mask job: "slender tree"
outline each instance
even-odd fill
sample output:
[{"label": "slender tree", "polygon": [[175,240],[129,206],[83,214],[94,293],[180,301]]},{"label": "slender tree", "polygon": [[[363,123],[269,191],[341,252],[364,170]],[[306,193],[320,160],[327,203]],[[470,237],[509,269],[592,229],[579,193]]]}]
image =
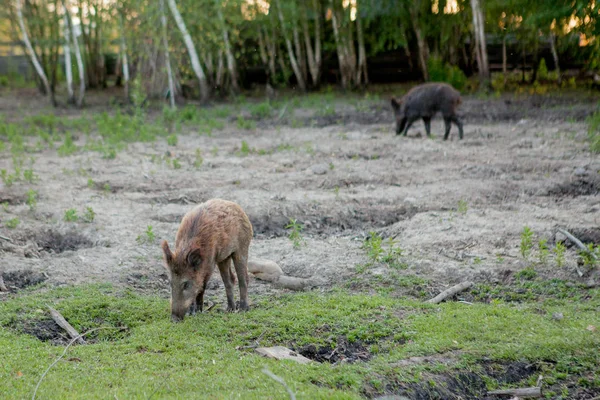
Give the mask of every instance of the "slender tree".
[{"label": "slender tree", "polygon": [[169,96],[170,104],[171,108],[176,108],[175,101],[176,90],[171,66],[169,47],[168,41],[167,28],[167,20],[166,15],[164,9],[164,0],[160,0],[161,23],[162,27],[162,39],[164,48],[165,56],[165,61],[167,70],[169,90]]},{"label": "slender tree", "polygon": [[63,48],[65,68],[65,74],[67,87],[68,97],[68,104],[75,104],[75,99],[73,87],[72,63],[71,58],[71,39],[66,6],[65,8],[63,3],[63,27],[64,41]]}]

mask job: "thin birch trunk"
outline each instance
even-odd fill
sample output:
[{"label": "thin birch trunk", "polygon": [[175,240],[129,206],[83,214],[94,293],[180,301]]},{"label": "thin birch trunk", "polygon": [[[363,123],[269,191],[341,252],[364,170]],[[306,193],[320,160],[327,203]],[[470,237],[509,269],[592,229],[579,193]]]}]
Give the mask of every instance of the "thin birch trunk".
[{"label": "thin birch trunk", "polygon": [[412,54],[408,43],[408,39],[406,35],[406,31],[404,27],[402,27],[402,35],[404,43],[404,46],[403,46],[406,57],[407,56],[410,69],[412,71],[414,67],[412,60]]},{"label": "thin birch trunk", "polygon": [[205,103],[209,97],[209,90],[206,77],[199,60],[198,55],[191,37],[187,29],[184,21],[180,13],[174,0],[167,0],[171,12],[182,35],[189,54],[193,70],[199,82],[201,96],[201,100]]},{"label": "thin birch trunk", "polygon": [[503,78],[504,86],[506,86],[508,77],[507,72],[507,57],[506,40],[506,36],[503,36],[502,45],[502,64]]},{"label": "thin birch trunk", "polygon": [[481,82],[484,87],[489,87],[489,68],[487,54],[487,49],[485,35],[484,21],[480,3],[479,0],[470,0],[472,9],[475,41],[476,49],[476,54]]},{"label": "thin birch trunk", "polygon": [[322,15],[319,0],[313,0],[313,5],[315,13],[315,43],[314,54],[315,64],[317,72],[317,78],[315,84],[316,85],[320,84],[322,61],[322,50],[321,27],[321,23]]},{"label": "thin birch trunk", "polygon": [[215,71],[214,68],[214,64],[212,52],[208,51],[208,52],[204,51],[201,56],[203,61],[206,68],[207,79],[209,83],[209,84],[213,82],[214,82],[214,75]]},{"label": "thin birch trunk", "polygon": [[320,15],[316,6],[315,9],[315,50],[313,51],[312,41],[310,35],[308,23],[307,7],[305,5],[301,20],[307,57],[308,67],[314,87],[318,86],[320,75],[320,37]]},{"label": "thin birch trunk", "polygon": [[308,80],[308,75],[307,70],[306,59],[304,56],[302,46],[296,21],[293,21],[293,37],[296,57],[299,62],[299,66],[304,80],[306,83]]},{"label": "thin birch trunk", "polygon": [[130,100],[129,85],[130,78],[129,73],[129,66],[127,54],[127,49],[126,45],[124,28],[122,16],[120,14],[120,34],[121,38],[120,43],[120,50],[122,62],[122,69],[124,84],[124,89],[126,101],[129,102]]},{"label": "thin birch trunk", "polygon": [[294,53],[289,35],[286,30],[285,25],[283,14],[281,10],[281,2],[278,0],[276,0],[278,15],[280,21],[285,43],[292,68],[297,80],[298,86],[302,91],[306,91],[306,85],[304,80],[299,66]]},{"label": "thin birch trunk", "polygon": [[67,14],[67,9],[63,6],[63,21],[64,43],[63,52],[64,50],[65,74],[67,83],[68,99],[68,104],[74,104],[75,100],[73,86],[73,80],[71,58],[71,49],[70,45],[71,39]]},{"label": "thin birch trunk", "polygon": [[67,16],[72,38],[74,48],[75,56],[77,64],[79,77],[79,95],[77,98],[76,103],[77,107],[82,107],[84,99],[86,86],[85,77],[85,72],[83,58],[81,53],[79,44],[78,39],[74,30],[72,22],[70,15],[67,10]]},{"label": "thin birch trunk", "polygon": [[561,74],[559,63],[559,58],[558,53],[556,47],[556,35],[551,30],[549,36],[550,45],[556,72],[557,72],[557,82],[559,85],[562,83],[562,79]]},{"label": "thin birch trunk", "polygon": [[366,85],[369,83],[367,67],[367,60],[364,40],[363,33],[362,24],[360,14],[359,3],[357,0],[356,23],[357,34],[358,48],[358,61],[356,79],[356,83],[359,85],[363,84]]},{"label": "thin birch trunk", "polygon": [[231,88],[234,94],[239,93],[239,89],[236,63],[233,54],[229,37],[229,33],[226,24],[225,20],[222,13],[220,0],[216,0],[218,17],[220,21],[221,25],[223,39],[225,47],[225,53],[227,62],[227,66],[231,80]]},{"label": "thin birch trunk", "polygon": [[160,0],[161,23],[162,27],[162,39],[164,47],[165,55],[165,61],[167,70],[169,90],[169,95],[170,105],[172,109],[176,109],[175,100],[176,91],[170,61],[170,56],[168,40],[167,31],[167,20],[164,8],[164,0]]},{"label": "thin birch trunk", "polygon": [[276,45],[275,41],[268,37],[268,30],[264,27],[264,38],[265,46],[269,60],[268,65],[270,71],[271,77],[271,83],[274,83],[276,72],[276,60],[277,58]]},{"label": "thin birch trunk", "polygon": [[333,0],[329,1],[331,8],[331,18],[334,35],[336,46],[336,52],[338,56],[338,60],[342,85],[343,89],[348,89],[350,86],[350,81],[348,80],[347,63],[345,51],[344,51],[339,27],[337,14],[335,10],[335,6]]},{"label": "thin birch trunk", "polygon": [[216,76],[215,81],[216,87],[220,89],[223,85],[224,69],[223,50],[219,50],[218,55],[218,59]]},{"label": "thin birch trunk", "polygon": [[21,0],[15,0],[18,21],[22,32],[22,39],[28,51],[33,65],[39,77],[42,82],[47,95],[52,105],[54,106],[56,105],[53,91],[52,91],[45,73],[39,61],[28,37],[23,17],[22,10]]}]

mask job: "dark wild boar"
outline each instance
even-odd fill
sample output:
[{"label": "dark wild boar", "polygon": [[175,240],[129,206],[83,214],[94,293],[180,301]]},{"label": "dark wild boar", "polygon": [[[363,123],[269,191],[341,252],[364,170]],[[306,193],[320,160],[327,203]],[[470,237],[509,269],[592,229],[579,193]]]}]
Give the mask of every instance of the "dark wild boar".
[{"label": "dark wild boar", "polygon": [[394,110],[396,121],[396,133],[406,135],[409,128],[415,120],[422,118],[424,122],[427,135],[430,136],[430,127],[431,119],[438,111],[443,115],[445,126],[445,131],[444,140],[447,140],[451,127],[451,122],[453,122],[458,126],[459,132],[459,138],[463,140],[463,126],[456,114],[456,110],[461,102],[461,97],[459,92],[450,85],[443,83],[427,83],[415,87],[411,90],[399,100],[392,98],[391,103]]},{"label": "dark wild boar", "polygon": [[163,240],[162,245],[166,266],[170,273],[171,287],[171,314],[173,321],[181,321],[188,311],[193,315],[198,309],[202,312],[204,291],[216,264],[217,264],[226,290],[228,311],[235,310],[233,290],[235,282],[235,276],[231,267],[232,260],[239,283],[240,296],[239,309],[248,311],[248,272],[247,268],[249,244],[253,235],[252,226],[247,216],[240,206],[232,202],[219,199],[212,199],[195,207],[183,217],[176,236],[175,250],[172,252],[169,247],[167,241]]}]

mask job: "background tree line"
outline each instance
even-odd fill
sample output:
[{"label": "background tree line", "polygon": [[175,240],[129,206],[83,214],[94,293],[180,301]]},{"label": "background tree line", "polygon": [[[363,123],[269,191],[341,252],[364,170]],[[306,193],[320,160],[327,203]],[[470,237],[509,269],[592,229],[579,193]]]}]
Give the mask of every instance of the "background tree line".
[{"label": "background tree line", "polygon": [[53,103],[58,83],[66,82],[69,102],[83,105],[86,89],[107,87],[109,70],[115,71],[117,85],[122,86],[129,100],[133,81],[146,96],[169,98],[173,106],[178,95],[193,95],[205,101],[215,96],[236,93],[254,80],[266,81],[271,87],[292,86],[301,91],[319,88],[325,76],[332,77],[347,90],[369,84],[369,60],[388,51],[401,50],[407,63],[397,67],[416,71],[425,80],[449,80],[458,85],[464,80],[465,73],[476,71],[483,86],[490,85],[490,68],[487,47],[490,42],[502,43],[502,68],[505,78],[509,72],[507,60],[516,53],[534,71],[530,79],[535,80],[542,48],[550,48],[556,80],[561,81],[560,66],[567,59],[577,61],[590,71],[596,69],[600,60],[600,46],[596,37],[600,31],[600,5],[596,2],[574,0],[226,0],[2,0],[0,26],[5,36],[22,46],[36,72],[35,77],[38,87]]}]

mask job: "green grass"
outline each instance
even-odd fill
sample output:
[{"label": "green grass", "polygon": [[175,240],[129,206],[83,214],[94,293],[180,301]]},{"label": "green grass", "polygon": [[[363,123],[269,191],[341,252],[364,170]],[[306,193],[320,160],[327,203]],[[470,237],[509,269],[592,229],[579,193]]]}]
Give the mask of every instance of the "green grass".
[{"label": "green grass", "polygon": [[[260,372],[265,366],[284,379],[299,398],[361,398],[363,388],[401,382],[420,382],[427,371],[450,374],[464,368],[482,372],[476,361],[485,358],[497,362],[518,360],[541,365],[545,379],[557,383],[585,379],[588,386],[598,389],[600,381],[593,376],[599,372],[600,353],[590,350],[600,347],[600,336],[588,326],[600,326],[600,290],[590,291],[587,299],[579,302],[555,300],[532,304],[494,303],[466,305],[452,302],[432,305],[380,295],[349,294],[343,291],[299,293],[254,297],[251,311],[247,313],[225,313],[214,311],[188,318],[181,324],[170,323],[168,299],[144,296],[105,285],[33,290],[0,302],[0,375],[4,398],[29,398],[42,373],[65,348],[40,341],[22,331],[35,325],[36,321],[47,320],[46,304],[56,308],[80,332],[103,327],[90,335],[89,344],[72,346],[64,359],[53,367],[40,385],[38,397],[46,398],[193,398],[202,393],[202,398],[286,398],[285,388]],[[321,345],[336,341],[340,335],[352,342],[362,340],[374,357],[368,362],[305,365],[262,358],[247,347],[259,339],[262,346],[281,345],[291,347],[309,344]],[[393,364],[410,356],[435,354],[459,350],[457,366],[429,365],[398,367]],[[553,312],[561,312],[566,317],[559,321],[550,318]],[[491,388],[498,385],[490,380]]]}]

